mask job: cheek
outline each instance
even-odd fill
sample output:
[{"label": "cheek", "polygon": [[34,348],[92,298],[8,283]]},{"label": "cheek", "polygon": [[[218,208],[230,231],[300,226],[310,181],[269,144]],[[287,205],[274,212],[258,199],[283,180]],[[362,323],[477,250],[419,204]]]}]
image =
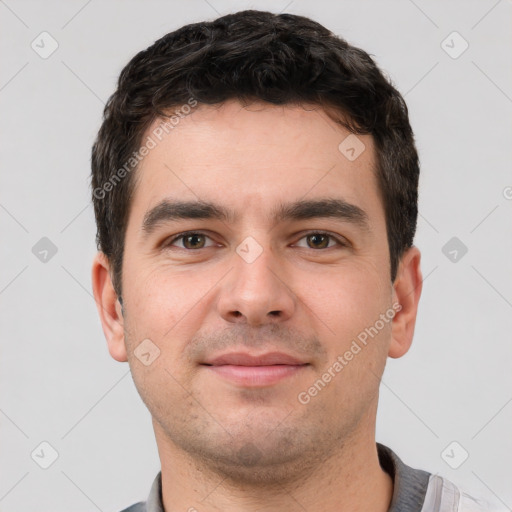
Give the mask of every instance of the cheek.
[{"label": "cheek", "polygon": [[[190,323],[190,318],[199,311],[197,304],[202,294],[192,286],[188,286],[188,279],[149,267],[144,269],[140,267],[135,277],[125,289],[129,300],[125,322],[125,340],[130,366],[135,384],[146,405],[160,418],[158,411],[162,405],[176,400],[184,401],[188,395],[178,383],[184,381],[186,368],[181,368],[176,362],[184,350],[186,342],[194,333],[195,322]],[[151,354],[144,362],[144,355],[147,353]]]},{"label": "cheek", "polygon": [[[336,402],[343,398],[339,403],[340,412],[360,407],[362,403],[370,403],[376,396],[379,386],[379,380],[385,365],[391,332],[391,311],[387,295],[380,290],[378,276],[369,268],[362,274],[355,272],[324,282],[325,286],[330,286],[329,293],[315,295],[318,301],[315,313],[323,321],[316,324],[327,352],[327,361],[319,370],[321,380],[328,379],[329,389],[324,398]],[[387,314],[386,321],[381,320],[381,315]]]},{"label": "cheek", "polygon": [[320,273],[304,275],[303,280],[301,298],[305,303],[325,325],[325,329],[345,340],[347,334],[354,334],[354,330],[363,329],[369,322],[373,322],[389,307],[390,285],[383,284],[382,267],[366,262],[353,262],[345,267],[341,267]]},{"label": "cheek", "polygon": [[[315,287],[303,287],[303,298],[309,309],[313,311],[315,315],[310,315],[316,323],[315,329],[321,338],[327,351],[327,360],[323,371],[330,371],[336,375],[331,391],[335,394],[341,393],[345,396],[348,389],[358,389],[358,393],[365,393],[369,397],[374,395],[380,374],[385,363],[391,330],[391,320],[382,321],[380,315],[387,313],[390,317],[390,294],[391,284],[385,285],[381,265],[372,264],[372,260],[360,261],[355,265],[353,260],[350,265],[323,276],[315,275]],[[333,368],[336,361],[340,364]]]},{"label": "cheek", "polygon": [[145,270],[142,282],[138,283],[137,287],[140,300],[141,314],[148,315],[155,319],[160,317],[165,318],[168,323],[172,323],[180,318],[182,309],[186,308],[189,302],[194,301],[196,287],[193,279],[168,269],[156,265]]},{"label": "cheek", "polygon": [[142,263],[137,265],[137,271],[133,273],[134,277],[126,288],[129,301],[129,321],[135,324],[129,326],[139,339],[150,338],[163,350],[167,350],[172,347],[173,352],[179,353],[184,347],[180,345],[185,343],[195,332],[200,325],[211,298],[209,292],[213,290],[219,279],[217,272],[212,271],[200,272],[173,268],[161,263],[144,266]]}]

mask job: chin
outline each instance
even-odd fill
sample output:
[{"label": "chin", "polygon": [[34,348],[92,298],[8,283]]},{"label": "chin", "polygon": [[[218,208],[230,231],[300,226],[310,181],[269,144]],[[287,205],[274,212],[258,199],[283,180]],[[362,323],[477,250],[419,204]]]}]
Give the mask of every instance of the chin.
[{"label": "chin", "polygon": [[242,427],[222,429],[209,432],[203,429],[201,433],[189,431],[187,438],[174,439],[174,443],[183,450],[205,470],[230,481],[233,485],[282,489],[283,485],[293,482],[311,475],[313,468],[322,456],[322,448],[326,440],[319,440],[307,429],[277,427],[272,430],[268,425],[260,425],[260,428],[243,426],[248,429],[243,432]]}]

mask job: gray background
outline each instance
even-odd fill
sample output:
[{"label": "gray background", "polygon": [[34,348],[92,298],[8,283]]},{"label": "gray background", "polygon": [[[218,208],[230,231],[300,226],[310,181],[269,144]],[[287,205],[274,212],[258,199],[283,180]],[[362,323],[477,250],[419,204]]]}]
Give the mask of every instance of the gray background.
[{"label": "gray background", "polygon": [[[511,113],[512,109],[512,6],[510,1],[336,1],[228,2],[221,0],[196,0],[185,2],[80,0],[54,2],[0,0],[0,90],[1,156],[0,221],[2,230],[1,275],[0,433],[1,437],[0,511],[115,511],[145,498],[160,466],[149,414],[135,390],[127,365],[110,359],[91,293],[90,268],[95,249],[95,228],[88,184],[90,148],[99,125],[104,102],[113,91],[118,74],[129,58],[164,34],[184,24],[249,7],[307,15],[371,54],[403,93],[408,104],[422,163],[420,213],[416,243],[423,253],[424,287],[413,346],[405,358],[389,361],[382,383],[377,439],[393,448],[407,464],[437,473],[508,510],[512,507],[512,369],[512,257]],[[32,41],[42,51],[51,49],[51,40],[39,34],[46,30],[60,46],[45,59],[31,47]],[[39,446],[45,440],[60,454],[48,470],[40,467],[51,452]],[[51,240],[58,252],[44,256],[38,243],[43,236]],[[451,32],[458,31],[470,47],[455,59],[465,43]],[[465,449],[470,457],[457,469],[449,467],[460,461]],[[444,457],[440,454],[455,440],[458,445]],[[462,257],[461,242],[468,248]]]}]

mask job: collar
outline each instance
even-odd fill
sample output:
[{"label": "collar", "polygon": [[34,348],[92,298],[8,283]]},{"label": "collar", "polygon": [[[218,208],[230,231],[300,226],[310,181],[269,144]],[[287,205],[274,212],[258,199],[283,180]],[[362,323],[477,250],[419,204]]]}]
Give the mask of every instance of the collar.
[{"label": "collar", "polygon": [[377,442],[377,447],[380,465],[393,479],[393,493],[391,503],[388,512],[421,512],[429,482],[430,473],[422,470],[414,469],[405,464],[391,449]]}]

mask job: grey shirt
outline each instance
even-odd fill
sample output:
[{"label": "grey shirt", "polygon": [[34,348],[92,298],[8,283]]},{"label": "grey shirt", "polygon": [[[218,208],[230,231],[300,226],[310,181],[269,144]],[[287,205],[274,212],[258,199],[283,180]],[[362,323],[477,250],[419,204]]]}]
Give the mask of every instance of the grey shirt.
[{"label": "grey shirt", "polygon": [[[380,443],[376,443],[381,467],[393,478],[393,491],[392,500],[388,512],[480,512],[493,510],[468,495],[446,479],[422,470],[412,468],[403,463],[399,457],[390,449]],[[147,501],[136,503],[120,512],[165,512],[162,501],[162,491],[161,472],[159,472],[153,482]]]}]

